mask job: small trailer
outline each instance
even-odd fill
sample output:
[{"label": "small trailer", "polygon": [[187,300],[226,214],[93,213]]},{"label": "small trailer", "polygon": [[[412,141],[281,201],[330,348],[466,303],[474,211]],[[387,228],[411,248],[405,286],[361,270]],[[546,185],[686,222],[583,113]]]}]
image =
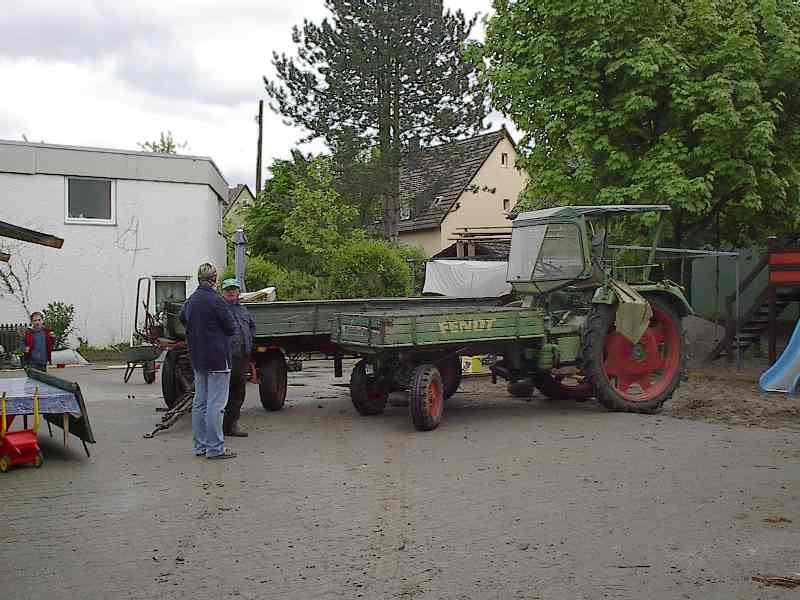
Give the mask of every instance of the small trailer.
[{"label": "small trailer", "polygon": [[410,414],[415,427],[422,431],[434,429],[441,421],[445,400],[455,393],[460,382],[461,370],[460,354],[520,355],[532,355],[539,350],[545,337],[544,312],[537,309],[454,306],[448,310],[435,309],[389,312],[382,314],[337,314],[333,338],[339,347],[364,357],[354,366],[350,382],[351,399],[357,411],[364,416],[383,413],[390,391],[407,390]]}]

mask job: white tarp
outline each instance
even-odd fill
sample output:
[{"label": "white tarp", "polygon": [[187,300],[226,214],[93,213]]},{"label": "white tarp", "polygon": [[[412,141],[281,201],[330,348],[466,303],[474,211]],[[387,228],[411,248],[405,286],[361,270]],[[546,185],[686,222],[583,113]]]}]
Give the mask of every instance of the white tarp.
[{"label": "white tarp", "polygon": [[508,265],[507,261],[447,260],[434,260],[427,263],[424,289],[422,293],[434,293],[452,297],[473,298],[488,297],[499,297],[512,292],[511,285],[506,281]]}]

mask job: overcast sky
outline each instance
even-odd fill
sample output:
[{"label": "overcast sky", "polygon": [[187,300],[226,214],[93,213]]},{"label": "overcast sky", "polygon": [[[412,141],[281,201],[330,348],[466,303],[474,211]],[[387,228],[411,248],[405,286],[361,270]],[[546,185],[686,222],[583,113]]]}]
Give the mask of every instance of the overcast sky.
[{"label": "overcast sky", "polygon": [[[178,141],[189,141],[187,153],[212,157],[230,184],[255,182],[256,118],[258,98],[264,98],[262,76],[271,73],[272,51],[292,51],[291,27],[306,18],[319,21],[326,14],[322,0],[74,0],[3,0],[0,18],[0,79],[3,88],[0,115],[0,139],[20,140],[25,133],[29,141],[138,150],[138,142],[157,139],[160,131],[171,130]],[[274,157],[286,157],[301,135],[265,107],[264,130],[264,166],[268,166]],[[472,14],[489,12],[491,0],[445,0],[445,6]]]}]

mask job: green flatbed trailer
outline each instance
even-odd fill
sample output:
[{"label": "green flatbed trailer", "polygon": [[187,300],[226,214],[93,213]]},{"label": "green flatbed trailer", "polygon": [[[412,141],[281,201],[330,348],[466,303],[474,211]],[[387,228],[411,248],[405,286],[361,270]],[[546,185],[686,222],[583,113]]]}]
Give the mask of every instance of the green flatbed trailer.
[{"label": "green flatbed trailer", "polygon": [[[342,377],[342,360],[350,352],[330,338],[337,314],[356,313],[363,314],[435,310],[445,312],[478,310],[498,305],[498,298],[465,298],[423,297],[418,298],[385,298],[312,301],[289,301],[250,303],[245,304],[257,324],[252,363],[255,375],[250,380],[258,383],[262,405],[269,411],[279,410],[284,406],[287,389],[288,356],[294,362],[299,362],[298,355],[321,354],[334,359],[336,377]],[[178,318],[182,303],[168,303],[165,311],[163,344],[169,348],[162,367],[162,392],[168,408],[173,408],[185,394],[193,389],[193,374],[185,340],[185,330]]]},{"label": "green flatbed trailer", "polygon": [[562,328],[564,335],[549,336],[545,326],[545,312],[538,308],[504,307],[488,307],[446,310],[427,309],[414,312],[388,312],[380,314],[337,314],[332,338],[338,346],[363,358],[352,371],[350,387],[353,404],[361,415],[373,415],[383,412],[389,393],[399,390],[407,390],[409,408],[414,426],[420,430],[435,429],[441,420],[445,401],[457,390],[461,374],[460,355],[491,354],[502,358],[492,369],[502,372],[504,363],[515,365],[532,360],[545,368],[550,367],[557,352],[561,365],[576,360],[581,337],[575,328]]}]

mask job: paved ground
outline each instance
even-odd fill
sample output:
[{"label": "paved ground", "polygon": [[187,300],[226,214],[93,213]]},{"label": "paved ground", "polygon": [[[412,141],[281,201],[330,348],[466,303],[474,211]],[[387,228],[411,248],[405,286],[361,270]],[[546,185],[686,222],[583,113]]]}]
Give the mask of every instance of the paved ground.
[{"label": "paved ground", "polygon": [[[141,439],[157,420],[159,385],[121,384],[122,372],[77,367],[63,372],[82,383],[98,442],[88,460],[77,443],[64,453],[57,440],[42,439],[47,460],[42,470],[18,469],[0,477],[0,506],[7,521],[0,532],[0,596],[7,598],[194,598],[415,598],[419,599],[790,598],[798,593],[751,583],[754,574],[791,576],[800,571],[800,443],[797,432],[740,427],[655,416],[610,414],[591,405],[528,403],[507,397],[503,388],[472,379],[448,404],[445,423],[433,433],[413,432],[406,409],[392,408],[381,418],[360,418],[351,409],[347,388],[336,386],[329,370],[318,362],[291,376],[290,403],[282,413],[264,413],[251,386],[242,423],[252,436],[229,444],[241,454],[238,460],[211,462],[191,456],[189,419],[151,440]],[[793,521],[770,524],[772,516]]]}]

